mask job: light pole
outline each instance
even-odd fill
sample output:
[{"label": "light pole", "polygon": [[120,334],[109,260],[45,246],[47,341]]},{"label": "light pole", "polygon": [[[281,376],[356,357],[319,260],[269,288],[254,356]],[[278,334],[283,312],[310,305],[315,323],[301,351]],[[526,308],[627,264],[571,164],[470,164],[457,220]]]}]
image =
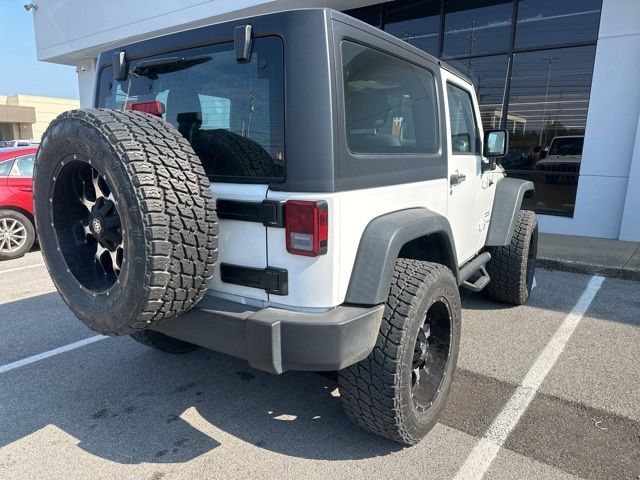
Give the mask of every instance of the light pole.
[{"label": "light pole", "polygon": [[543,135],[546,112],[547,103],[550,78],[551,64],[553,60],[559,59],[559,57],[549,57],[541,59],[547,62],[546,83],[544,103],[543,108],[543,112],[541,126],[539,138],[539,145],[544,149],[543,140]]}]

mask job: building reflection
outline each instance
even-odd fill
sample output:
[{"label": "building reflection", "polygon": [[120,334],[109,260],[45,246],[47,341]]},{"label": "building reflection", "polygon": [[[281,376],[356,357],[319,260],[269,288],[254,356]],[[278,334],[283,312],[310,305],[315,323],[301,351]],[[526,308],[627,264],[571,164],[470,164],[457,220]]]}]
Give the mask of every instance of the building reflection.
[{"label": "building reflection", "polygon": [[445,60],[472,80],[477,90],[482,122],[485,128],[507,128],[510,132],[510,149],[502,164],[510,176],[532,180],[536,185],[536,199],[527,200],[526,207],[541,213],[566,216],[573,216],[580,170],[601,6],[601,0],[485,0],[397,0],[347,12]]}]

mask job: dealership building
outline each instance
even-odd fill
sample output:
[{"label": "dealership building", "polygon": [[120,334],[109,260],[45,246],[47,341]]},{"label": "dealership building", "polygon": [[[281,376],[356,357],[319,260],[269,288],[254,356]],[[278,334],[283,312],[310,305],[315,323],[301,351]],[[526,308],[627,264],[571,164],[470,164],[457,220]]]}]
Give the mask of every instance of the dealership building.
[{"label": "dealership building", "polygon": [[325,6],[341,10],[402,39],[451,64],[471,79],[477,91],[484,128],[507,128],[510,133],[510,151],[501,162],[510,176],[532,180],[536,185],[536,197],[525,205],[539,212],[541,230],[546,232],[640,241],[640,0],[399,0],[384,2],[353,0],[168,0],[161,2],[150,0],[97,2],[87,9],[85,0],[40,0],[32,10],[39,60],[76,66],[82,106],[92,105],[98,52],[139,40],[227,20],[285,9]]}]

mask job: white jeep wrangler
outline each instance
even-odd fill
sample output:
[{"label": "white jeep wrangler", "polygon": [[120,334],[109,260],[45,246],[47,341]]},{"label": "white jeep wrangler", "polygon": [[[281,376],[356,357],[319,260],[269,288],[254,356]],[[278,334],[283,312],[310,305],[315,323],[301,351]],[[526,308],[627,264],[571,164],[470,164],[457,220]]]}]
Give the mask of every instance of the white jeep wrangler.
[{"label": "white jeep wrangler", "polygon": [[507,151],[507,131],[483,131],[476,97],[470,81],[433,57],[385,33],[338,12],[326,9],[304,9],[272,14],[194,29],[125,46],[99,56],[94,109],[70,111],[56,118],[43,137],[35,168],[35,215],[43,254],[54,284],[73,313],[93,330],[109,335],[127,335],[154,348],[179,354],[200,346],[243,358],[256,368],[277,374],[287,370],[338,371],[340,395],[348,416],[372,432],[409,445],[418,442],[436,422],[450,389],[459,351],[461,313],[459,287],[486,292],[491,298],[515,304],[525,303],[532,286],[538,242],[535,213],[520,210],[523,196],[534,193],[531,182],[507,178],[495,159]]}]

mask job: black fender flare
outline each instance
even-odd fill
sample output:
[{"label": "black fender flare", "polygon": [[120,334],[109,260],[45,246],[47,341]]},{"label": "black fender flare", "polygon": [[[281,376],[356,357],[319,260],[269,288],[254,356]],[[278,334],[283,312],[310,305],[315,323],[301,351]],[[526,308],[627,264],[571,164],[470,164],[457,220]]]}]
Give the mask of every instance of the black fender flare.
[{"label": "black fender flare", "polygon": [[396,261],[403,246],[411,241],[425,236],[436,235],[444,247],[444,258],[442,262],[451,269],[456,279],[458,278],[458,266],[452,231],[448,220],[442,215],[425,208],[412,208],[393,212],[374,218],[366,227],[361,237],[345,300],[346,304],[373,305],[385,302],[388,296]]},{"label": "black fender flare", "polygon": [[486,246],[504,246],[509,244],[513,235],[518,214],[521,208],[522,202],[524,197],[527,192],[534,192],[535,188],[533,182],[509,177],[505,177],[497,182],[496,189],[491,216],[485,243]]}]

